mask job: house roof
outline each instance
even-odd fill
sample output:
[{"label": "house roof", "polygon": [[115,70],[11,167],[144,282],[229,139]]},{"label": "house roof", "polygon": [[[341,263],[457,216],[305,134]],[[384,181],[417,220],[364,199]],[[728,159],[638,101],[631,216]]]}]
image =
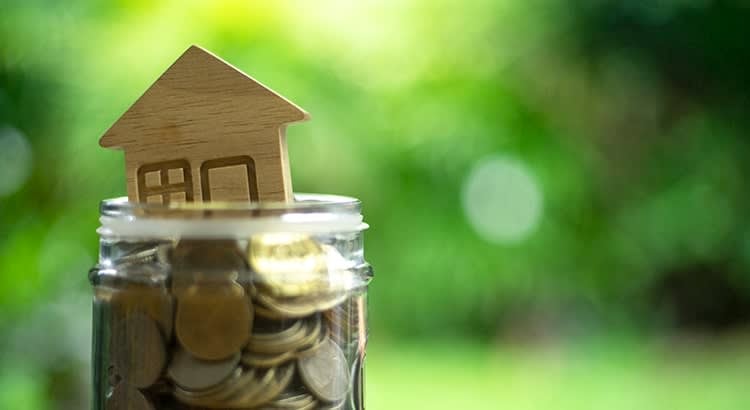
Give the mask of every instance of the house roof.
[{"label": "house roof", "polygon": [[309,114],[293,103],[213,54],[197,46],[190,46],[104,134],[99,142],[102,147],[123,147],[141,143],[145,138],[157,139],[181,127],[201,123],[205,126],[221,128],[223,123],[231,122],[235,130],[244,127],[249,131],[302,121],[309,119]]}]

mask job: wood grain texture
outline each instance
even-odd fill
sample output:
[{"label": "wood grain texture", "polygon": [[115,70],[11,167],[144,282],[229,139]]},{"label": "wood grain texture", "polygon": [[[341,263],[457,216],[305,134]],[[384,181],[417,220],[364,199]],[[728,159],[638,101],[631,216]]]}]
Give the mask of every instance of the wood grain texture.
[{"label": "wood grain texture", "polygon": [[307,120],[309,116],[304,110],[212,54],[196,46],[191,46],[122,116],[99,140],[102,147],[124,149],[125,155],[128,196],[130,201],[163,203],[174,201],[291,201],[293,197],[285,134],[286,124]]}]

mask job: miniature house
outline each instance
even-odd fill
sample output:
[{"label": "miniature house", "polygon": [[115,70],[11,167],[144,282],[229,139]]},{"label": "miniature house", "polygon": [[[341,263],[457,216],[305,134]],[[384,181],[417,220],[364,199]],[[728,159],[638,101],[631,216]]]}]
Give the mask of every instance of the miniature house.
[{"label": "miniature house", "polygon": [[124,149],[129,201],[167,203],[175,201],[287,201],[292,199],[291,182],[285,136],[285,125],[310,118],[305,111],[217,57],[198,47],[192,46],[144,93],[100,139],[101,147]]}]

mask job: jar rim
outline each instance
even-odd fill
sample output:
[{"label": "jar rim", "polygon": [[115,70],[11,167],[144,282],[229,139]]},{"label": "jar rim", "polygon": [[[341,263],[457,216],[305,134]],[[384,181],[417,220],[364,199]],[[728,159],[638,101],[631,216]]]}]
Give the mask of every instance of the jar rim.
[{"label": "jar rim", "polygon": [[360,211],[361,203],[358,199],[339,195],[296,193],[294,202],[271,202],[261,203],[239,202],[225,202],[150,204],[129,202],[126,196],[102,200],[100,207],[100,228],[96,231],[103,237],[196,237],[207,238],[242,237],[261,232],[299,232],[314,233],[337,232],[358,232],[367,228]]},{"label": "jar rim", "polygon": [[223,214],[244,213],[251,211],[255,214],[267,212],[274,213],[290,211],[301,212],[360,212],[362,202],[356,198],[346,196],[327,194],[301,193],[294,193],[294,202],[180,202],[170,203],[166,205],[154,203],[142,203],[130,202],[127,197],[119,197],[102,200],[100,204],[100,214],[108,216],[119,216],[141,212],[147,215],[163,215],[167,212],[193,213],[200,214],[210,210],[213,216],[219,216]]}]

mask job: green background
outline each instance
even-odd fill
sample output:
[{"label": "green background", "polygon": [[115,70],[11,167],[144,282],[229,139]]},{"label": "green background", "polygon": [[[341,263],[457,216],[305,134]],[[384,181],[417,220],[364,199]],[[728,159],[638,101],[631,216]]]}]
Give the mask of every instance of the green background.
[{"label": "green background", "polygon": [[96,261],[98,201],[124,194],[123,153],[99,148],[98,138],[191,43],[207,48],[311,112],[312,121],[289,127],[288,136],[295,191],[351,195],[362,199],[367,223],[366,254],[377,274],[370,291],[371,341],[368,356],[368,407],[375,409],[750,409],[747,372],[750,367],[750,225],[748,205],[750,106],[748,28],[750,7],[737,0],[666,0],[655,2],[540,0],[524,1],[204,1],[0,1],[0,409],[87,409],[90,326],[90,291],[86,274]]}]

